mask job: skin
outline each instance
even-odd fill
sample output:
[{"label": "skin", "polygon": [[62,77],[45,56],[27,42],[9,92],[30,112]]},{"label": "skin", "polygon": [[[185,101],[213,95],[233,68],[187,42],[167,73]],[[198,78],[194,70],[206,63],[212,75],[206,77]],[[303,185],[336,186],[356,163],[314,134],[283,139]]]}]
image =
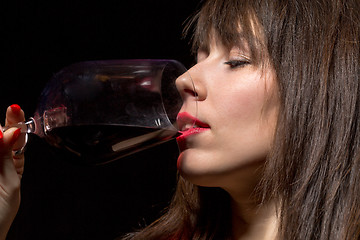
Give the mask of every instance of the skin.
[{"label": "skin", "polygon": [[[277,96],[274,70],[269,65],[262,68],[253,64],[248,50],[235,47],[230,51],[222,45],[220,41],[213,37],[207,51],[199,50],[198,55],[198,63],[189,70],[191,79],[186,75],[179,78],[177,83],[180,90],[183,94],[184,105],[181,111],[189,113],[211,127],[199,133],[187,136],[178,160],[178,166],[180,173],[187,179],[198,186],[217,187],[222,188],[228,192],[232,199],[234,239],[273,239],[275,213],[273,204],[259,205],[259,200],[254,195],[254,189],[261,179],[263,164],[270,150],[273,139],[277,119],[279,104]],[[195,83],[196,94],[192,91],[192,86],[191,80]],[[197,100],[197,111],[193,106]]]},{"label": "skin", "polygon": [[[259,200],[253,193],[256,186],[261,178],[263,164],[270,150],[276,123],[278,108],[278,102],[273,71],[271,67],[260,68],[252,64],[249,52],[245,49],[233,48],[230,52],[214,37],[207,51],[200,50],[198,54],[198,63],[189,70],[192,81],[187,74],[177,80],[178,87],[184,99],[183,111],[195,116],[201,121],[209,126],[199,133],[187,135],[182,151],[178,160],[178,167],[181,174],[190,181],[200,186],[221,187],[230,194],[232,201],[232,219],[234,239],[274,239],[276,226],[276,216],[273,204],[259,204]],[[14,140],[15,127],[4,132],[0,142],[0,239],[4,239],[18,210],[20,202],[20,182],[24,166],[24,156],[14,157],[12,151],[22,145],[22,138]],[[6,113],[6,126],[17,122],[24,121],[24,114],[22,110],[18,113],[13,112],[9,107]],[[195,85],[196,95],[193,90],[192,80]]]},{"label": "skin", "polygon": [[[261,68],[251,63],[251,57],[247,49],[232,48],[230,52],[214,36],[207,51],[202,50],[198,51],[198,63],[189,70],[191,80],[187,74],[177,79],[177,85],[184,98],[184,104],[181,111],[195,116],[209,127],[198,133],[188,135],[184,141],[183,148],[178,160],[178,167],[181,174],[190,181],[200,186],[221,187],[230,194],[232,201],[232,219],[234,239],[274,239],[276,226],[276,220],[275,209],[272,203],[260,204],[259,200],[253,193],[262,176],[262,167],[271,147],[276,123],[279,103],[278,102],[274,73],[272,67]],[[24,166],[24,156],[14,157],[12,151],[22,145],[22,138],[14,140],[15,127],[4,132],[0,142],[0,239],[5,239],[7,233],[19,207],[20,201],[20,182]],[[24,114],[22,110],[18,113],[13,112],[9,107],[6,114],[6,126],[17,122],[24,121]],[[195,85],[196,95],[193,90],[192,80]],[[197,110],[193,107],[197,105]]]},{"label": "skin", "polygon": [[[211,187],[221,187],[230,194],[232,201],[232,219],[234,239],[274,239],[276,226],[276,216],[273,204],[259,204],[259,200],[253,193],[262,176],[262,167],[271,147],[276,123],[278,108],[278,102],[273,71],[271,67],[260,68],[252,64],[250,55],[247,49],[234,48],[229,52],[214,36],[207,51],[200,50],[198,54],[198,63],[189,70],[192,81],[187,74],[177,79],[177,85],[184,98],[184,105],[181,111],[186,112],[195,116],[209,127],[198,133],[188,135],[184,141],[183,148],[178,161],[178,168],[182,175],[194,184]],[[22,145],[22,138],[14,140],[15,127],[4,132],[0,142],[0,238],[4,240],[19,207],[20,201],[20,182],[24,166],[24,156],[14,157],[12,151]],[[24,114],[22,110],[17,113],[8,108],[6,114],[6,126],[17,122],[24,121]],[[193,90],[192,80],[195,85],[196,95]]]},{"label": "skin", "polygon": [[[24,155],[14,156],[12,151],[20,148],[23,144],[24,139],[22,135],[18,136],[15,135],[16,128],[11,128],[2,134],[3,136],[0,140],[0,211],[0,239],[5,239],[12,222],[16,215],[20,204],[20,183],[24,168]],[[6,112],[6,125],[10,125],[25,120],[23,111],[15,112],[9,107]]]}]

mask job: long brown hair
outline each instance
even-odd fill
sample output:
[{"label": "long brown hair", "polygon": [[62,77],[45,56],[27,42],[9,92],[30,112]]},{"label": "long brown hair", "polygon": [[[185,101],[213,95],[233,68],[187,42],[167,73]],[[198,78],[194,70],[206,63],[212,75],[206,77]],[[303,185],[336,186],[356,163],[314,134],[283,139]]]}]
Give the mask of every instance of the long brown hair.
[{"label": "long brown hair", "polygon": [[[359,30],[360,26],[360,1],[354,0],[207,0],[192,22],[196,22],[193,42],[195,48],[207,46],[211,30],[215,32],[226,47],[241,45],[243,40],[250,46],[252,57],[256,62],[261,63],[265,55],[275,70],[280,100],[280,108],[276,132],[272,150],[265,164],[265,173],[260,188],[264,193],[264,200],[275,199],[278,203],[280,223],[278,239],[358,239],[360,235],[360,100],[360,68],[359,64],[360,44]],[[197,187],[180,177],[173,201],[164,216],[154,223],[138,233],[128,234],[127,239],[231,239],[231,213],[229,196],[222,189]]]},{"label": "long brown hair", "polygon": [[265,19],[274,19],[270,21],[262,21],[264,28],[271,31],[267,36],[269,54],[277,75],[281,106],[273,151],[267,162],[267,173],[264,178],[265,187],[270,197],[279,198],[280,220],[280,239],[358,239],[360,235],[360,118],[359,114],[360,92],[360,67],[359,63],[360,43],[359,30],[360,4],[358,0],[302,0],[300,1],[275,1],[269,5],[270,13]]}]

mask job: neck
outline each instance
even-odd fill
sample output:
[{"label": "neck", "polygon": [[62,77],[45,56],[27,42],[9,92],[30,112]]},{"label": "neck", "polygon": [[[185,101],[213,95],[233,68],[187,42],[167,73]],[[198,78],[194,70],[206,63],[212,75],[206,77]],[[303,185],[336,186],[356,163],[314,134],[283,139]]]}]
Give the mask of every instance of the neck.
[{"label": "neck", "polygon": [[252,178],[247,178],[246,182],[243,178],[242,181],[236,181],[238,184],[225,189],[229,194],[231,198],[232,218],[232,235],[234,240],[248,240],[253,239],[274,240],[276,236],[277,224],[276,210],[274,202],[270,202],[262,203],[261,198],[254,192],[259,181],[262,171],[254,168],[254,171],[249,171],[246,173],[251,174]]},{"label": "neck", "polygon": [[233,239],[240,240],[260,239],[267,240],[274,240],[276,236],[277,219],[274,204],[270,203],[266,204],[255,205],[251,203],[237,202],[234,199],[232,202],[232,223]]}]

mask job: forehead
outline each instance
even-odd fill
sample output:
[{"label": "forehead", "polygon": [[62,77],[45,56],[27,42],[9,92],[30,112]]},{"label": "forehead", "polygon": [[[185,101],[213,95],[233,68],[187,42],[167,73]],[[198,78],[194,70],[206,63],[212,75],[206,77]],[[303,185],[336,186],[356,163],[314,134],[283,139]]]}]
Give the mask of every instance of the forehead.
[{"label": "forehead", "polygon": [[253,8],[252,4],[245,3],[248,1],[230,0],[208,0],[197,15],[190,21],[190,25],[195,22],[194,43],[198,47],[208,45],[212,35],[215,33],[225,46],[238,44],[240,37],[249,41],[252,38],[257,35],[258,30],[258,20],[256,16],[256,13]]},{"label": "forehead", "polygon": [[222,49],[227,52],[237,51],[238,52],[240,51],[246,53],[244,52],[251,53],[250,48],[247,40],[239,36],[239,40],[238,38],[237,41],[232,44],[227,44],[220,38],[219,34],[214,31],[216,30],[212,30],[209,35],[207,39],[202,42],[202,45],[198,46],[197,52],[199,51],[206,52],[210,52],[214,50],[215,49]]},{"label": "forehead", "polygon": [[[193,37],[193,53],[196,54],[200,48],[200,50],[210,50],[210,45],[214,43],[220,44],[228,51],[234,48],[237,48],[249,52],[249,55],[252,57],[253,63],[258,63],[262,58],[261,56],[265,49],[263,29],[256,16],[249,6],[241,10],[235,6],[227,4],[231,0],[225,0],[223,1],[208,1],[204,8],[197,14],[188,27],[188,31],[191,24],[195,27]],[[242,1],[233,1],[237,3]],[[214,2],[216,4],[210,4]]]},{"label": "forehead", "polygon": [[228,33],[220,32],[219,30],[212,27],[206,32],[200,35],[197,43],[196,48],[193,49],[196,55],[199,51],[210,52],[213,48],[224,49],[227,53],[231,53],[233,51],[241,52],[251,58],[254,65],[260,65],[264,64],[266,59],[268,59],[267,49],[263,35],[258,25],[251,21],[250,26],[245,26],[239,23],[233,25],[232,32]]}]

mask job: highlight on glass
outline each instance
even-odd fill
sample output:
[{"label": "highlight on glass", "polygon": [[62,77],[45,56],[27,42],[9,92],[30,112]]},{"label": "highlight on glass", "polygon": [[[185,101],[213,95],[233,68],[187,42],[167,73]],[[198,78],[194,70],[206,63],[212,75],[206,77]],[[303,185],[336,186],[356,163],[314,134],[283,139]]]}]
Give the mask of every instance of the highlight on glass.
[{"label": "highlight on glass", "polygon": [[[33,116],[27,121],[11,126],[20,128],[23,133],[27,134],[31,133],[43,138],[52,145],[71,152],[77,156],[78,161],[88,164],[104,164],[175,138],[179,130],[176,124],[176,117],[183,103],[181,96],[177,89],[175,82],[179,76],[188,73],[185,67],[176,60],[139,60],[133,59],[131,60],[111,60],[82,62],[71,65],[63,69],[53,76],[44,89],[40,97],[37,108]],[[195,93],[195,89],[190,76],[186,76],[190,80]],[[10,127],[3,127],[4,131]]]}]

